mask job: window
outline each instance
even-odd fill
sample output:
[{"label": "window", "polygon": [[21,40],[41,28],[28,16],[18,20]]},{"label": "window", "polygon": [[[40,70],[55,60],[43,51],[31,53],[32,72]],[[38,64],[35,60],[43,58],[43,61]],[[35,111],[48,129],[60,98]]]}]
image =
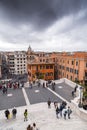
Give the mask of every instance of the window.
[{"label": "window", "polygon": [[53,69],[53,65],[50,65],[50,69]]},{"label": "window", "polygon": [[45,69],[45,66],[43,66],[43,69]]},{"label": "window", "polygon": [[73,73],[73,69],[71,68],[70,67],[70,72]]},{"label": "window", "polygon": [[75,74],[78,74],[78,70],[74,69],[76,70],[74,70]]},{"label": "window", "polygon": [[78,66],[78,61],[76,61],[76,66]]},{"label": "window", "polygon": [[72,61],[72,65],[74,65],[74,61]]},{"label": "window", "polygon": [[40,59],[40,62],[42,62],[42,59]]},{"label": "window", "polygon": [[46,65],[46,69],[49,69],[49,65]]},{"label": "window", "polygon": [[40,66],[40,70],[41,69],[44,67]]},{"label": "window", "polygon": [[66,67],[66,71],[70,72],[69,71],[69,67]]}]

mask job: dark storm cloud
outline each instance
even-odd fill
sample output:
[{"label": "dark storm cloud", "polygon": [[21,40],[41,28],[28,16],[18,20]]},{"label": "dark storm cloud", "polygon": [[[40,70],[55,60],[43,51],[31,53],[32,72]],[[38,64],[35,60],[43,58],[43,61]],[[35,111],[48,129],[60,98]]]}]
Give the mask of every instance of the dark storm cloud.
[{"label": "dark storm cloud", "polygon": [[0,0],[0,8],[1,6],[2,10],[4,10],[3,14],[6,19],[8,19],[13,23],[18,23],[16,24],[23,23],[30,23],[34,26],[33,27],[40,29],[38,30],[42,29],[46,29],[45,28],[50,26],[52,24],[57,20],[62,18],[63,16],[71,14],[74,14],[81,10],[83,10],[87,8],[87,0]]}]

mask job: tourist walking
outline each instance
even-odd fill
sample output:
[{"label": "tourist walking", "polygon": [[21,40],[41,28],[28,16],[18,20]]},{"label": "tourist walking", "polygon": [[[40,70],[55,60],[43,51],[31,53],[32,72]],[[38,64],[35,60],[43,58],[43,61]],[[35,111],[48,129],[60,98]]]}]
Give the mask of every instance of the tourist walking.
[{"label": "tourist walking", "polygon": [[43,81],[43,88],[45,88],[45,83]]},{"label": "tourist walking", "polygon": [[17,111],[18,110],[14,107],[12,111],[13,118],[15,119],[16,117]]},{"label": "tourist walking", "polygon": [[63,110],[64,119],[66,120],[67,110],[65,107]]},{"label": "tourist walking", "polygon": [[77,83],[74,89],[75,94],[76,92],[78,87]]},{"label": "tourist walking", "polygon": [[29,124],[27,128],[27,130],[33,130],[33,127]]},{"label": "tourist walking", "polygon": [[32,89],[32,83],[30,83],[30,89]]},{"label": "tourist walking", "polygon": [[51,108],[51,101],[49,97],[47,104],[48,102],[48,108]]},{"label": "tourist walking", "polygon": [[28,113],[27,109],[25,109],[24,114],[24,121],[28,121]]},{"label": "tourist walking", "polygon": [[33,123],[33,130],[38,130],[37,125],[36,127],[36,123]]},{"label": "tourist walking", "polygon": [[3,94],[7,94],[7,86],[5,86],[7,85],[3,86],[3,90],[2,88]]},{"label": "tourist walking", "polygon": [[7,109],[6,111],[5,109],[5,116],[8,120],[9,119],[10,113],[11,112]]},{"label": "tourist walking", "polygon": [[70,116],[72,112],[71,107],[70,109],[69,105],[67,111],[68,119],[70,119]]},{"label": "tourist walking", "polygon": [[62,112],[64,108],[63,104],[60,104],[60,106],[59,111],[60,109],[59,113],[60,111],[60,115],[62,118]]},{"label": "tourist walking", "polygon": [[54,104],[55,110],[58,105],[58,102],[56,101],[54,101]]},{"label": "tourist walking", "polygon": [[72,96],[74,99],[74,91],[72,91]]},{"label": "tourist walking", "polygon": [[59,112],[59,109],[57,105],[56,110],[56,117],[59,118],[58,116]]}]

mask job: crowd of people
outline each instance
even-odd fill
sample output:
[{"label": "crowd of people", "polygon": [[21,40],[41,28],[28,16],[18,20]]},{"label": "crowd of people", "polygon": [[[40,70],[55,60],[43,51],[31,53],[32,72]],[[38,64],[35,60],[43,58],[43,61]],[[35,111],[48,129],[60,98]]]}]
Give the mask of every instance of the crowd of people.
[{"label": "crowd of people", "polygon": [[[67,104],[65,101],[62,101],[62,103],[60,103],[60,106],[56,100],[54,103],[54,104],[56,116],[58,118],[60,117],[64,117],[65,120],[67,116],[68,119],[70,119],[70,114],[71,116],[72,111],[69,105],[68,107]],[[48,104],[48,108],[51,108],[51,101],[49,97],[47,104]]]},{"label": "crowd of people", "polygon": [[[67,108],[67,103],[65,101],[61,101],[63,102],[59,105],[56,100],[55,102],[54,100],[54,105],[56,116],[59,120],[60,117],[63,117],[66,121],[66,119],[70,119],[71,117],[70,116],[72,112],[71,108],[68,106]],[[8,109],[6,110],[5,111],[5,116],[7,120],[12,119],[16,119],[17,111],[18,110],[14,107],[11,111],[11,113]],[[34,124],[29,124],[26,129],[27,130],[39,130],[36,125],[36,123],[32,123]],[[29,110],[25,109],[23,114],[24,118],[24,122],[28,121],[28,111]],[[51,108],[51,101],[49,97],[47,104],[48,104],[48,108]]]},{"label": "crowd of people", "polygon": [[0,85],[0,90],[2,90],[3,94],[7,94],[8,89],[10,88],[14,89],[21,88],[24,86],[24,83],[20,82],[13,82],[9,81],[7,82],[1,82]]},{"label": "crowd of people", "polygon": [[48,87],[51,86],[53,91],[55,91],[55,84],[56,86],[55,82],[54,82],[50,80],[42,83],[38,80],[39,81],[29,82],[29,88],[33,88],[33,85],[34,87],[36,83],[36,86],[46,88],[44,87]]}]

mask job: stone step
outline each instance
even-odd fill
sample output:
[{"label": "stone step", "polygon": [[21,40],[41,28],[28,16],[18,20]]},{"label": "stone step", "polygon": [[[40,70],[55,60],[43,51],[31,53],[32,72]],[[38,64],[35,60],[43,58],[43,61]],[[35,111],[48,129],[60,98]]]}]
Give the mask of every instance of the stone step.
[{"label": "stone step", "polygon": [[[30,124],[32,125],[33,122],[35,122],[40,130],[62,130],[60,129],[64,130],[68,130],[67,129],[71,130],[75,129],[73,130],[84,130],[82,129],[86,130],[87,128],[87,123],[79,118],[74,112],[72,113],[71,118],[72,119],[66,119],[66,120],[62,117],[63,118],[59,117],[59,119],[56,118],[55,109],[53,103],[50,109],[48,108],[47,103],[38,103],[40,104],[36,104],[28,106],[21,107],[17,108],[18,114],[17,113],[17,118],[15,119],[6,120],[4,116],[4,111],[1,111],[0,114],[0,130],[26,130],[26,127]],[[23,115],[24,111],[27,107],[28,111],[28,121],[26,122],[24,122],[24,118]],[[11,112],[11,109],[10,110]]]}]

